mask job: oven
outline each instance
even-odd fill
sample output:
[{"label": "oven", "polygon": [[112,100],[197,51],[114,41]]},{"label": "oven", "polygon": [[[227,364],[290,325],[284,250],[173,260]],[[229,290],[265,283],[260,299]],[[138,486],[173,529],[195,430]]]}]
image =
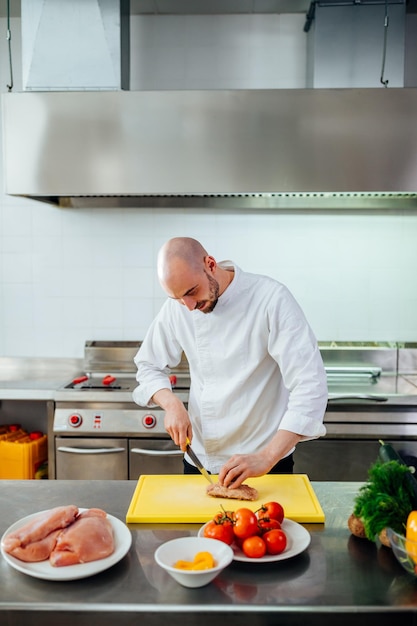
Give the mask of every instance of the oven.
[{"label": "oven", "polygon": [[363,481],[367,480],[369,467],[377,460],[381,441],[389,442],[408,464],[417,468],[417,406],[406,409],[402,406],[370,407],[365,408],[352,405],[339,406],[337,412],[330,404],[325,414],[326,436],[317,440],[299,443],[294,456],[294,472],[308,474],[311,481]]},{"label": "oven", "polygon": [[182,473],[183,469],[182,463],[183,453],[172,441],[163,426],[163,411],[159,409],[150,411],[137,410],[123,405],[111,406],[99,403],[71,406],[57,402],[54,425],[56,479],[137,479],[140,474],[161,474]]},{"label": "oven", "polygon": [[[54,456],[53,462],[54,478],[91,480],[100,479],[119,480],[136,479],[142,474],[174,474],[183,473],[183,453],[173,442],[164,428],[164,411],[158,407],[150,409],[137,406],[132,399],[132,392],[137,384],[133,359],[140,346],[140,342],[116,342],[88,341],[85,346],[84,363],[86,368],[57,392],[53,422]],[[189,379],[187,366],[183,362],[178,369],[173,371],[171,379],[174,391],[187,405],[189,389]]]},{"label": "oven", "polygon": [[[324,481],[366,481],[369,468],[377,460],[381,441],[390,442],[409,465],[417,466],[417,376],[409,375],[417,366],[417,353],[411,349],[375,345],[371,347],[351,344],[345,346],[338,344],[328,348],[320,347],[327,374],[329,397],[324,422],[328,433],[323,438],[298,444],[295,456],[294,472],[307,473],[311,480]],[[408,365],[408,371],[404,371],[403,362],[404,358]]]}]

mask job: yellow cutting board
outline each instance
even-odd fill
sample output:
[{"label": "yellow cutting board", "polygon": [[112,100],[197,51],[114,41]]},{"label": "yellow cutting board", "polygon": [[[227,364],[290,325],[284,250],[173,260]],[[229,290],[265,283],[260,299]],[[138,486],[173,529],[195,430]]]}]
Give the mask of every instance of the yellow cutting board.
[{"label": "yellow cutting board", "polygon": [[[207,480],[201,475],[140,475],[126,517],[126,523],[206,523],[223,507],[230,510],[246,507],[254,511],[260,508],[262,504],[271,501],[277,501],[284,507],[285,517],[297,522],[314,522],[321,523],[325,521],[324,513],[307,475],[303,474],[269,475],[249,479],[246,483],[258,490],[258,499],[254,501],[235,500],[211,497],[206,494]],[[217,476],[212,477],[217,481]]]}]

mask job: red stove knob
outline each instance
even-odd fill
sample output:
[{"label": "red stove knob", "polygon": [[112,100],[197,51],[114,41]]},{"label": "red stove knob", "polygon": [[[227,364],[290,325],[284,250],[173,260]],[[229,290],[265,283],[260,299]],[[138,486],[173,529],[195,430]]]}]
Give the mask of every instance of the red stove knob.
[{"label": "red stove knob", "polygon": [[116,380],[116,377],[115,377],[111,375],[106,375],[102,380],[102,384],[105,385],[109,385]]},{"label": "red stove knob", "polygon": [[83,382],[88,380],[88,376],[84,375],[78,377],[74,379],[73,378],[72,385],[77,385]]},{"label": "red stove knob", "polygon": [[75,428],[79,427],[82,423],[82,419],[81,415],[77,413],[74,413],[70,415],[68,419],[68,422],[70,426]]},{"label": "red stove knob", "polygon": [[175,375],[171,375],[169,378],[171,385],[172,388],[176,387],[177,381],[177,376]]},{"label": "red stove knob", "polygon": [[142,420],[142,423],[144,427],[149,429],[154,427],[156,424],[156,418],[155,416],[151,414],[148,414],[144,416]]}]

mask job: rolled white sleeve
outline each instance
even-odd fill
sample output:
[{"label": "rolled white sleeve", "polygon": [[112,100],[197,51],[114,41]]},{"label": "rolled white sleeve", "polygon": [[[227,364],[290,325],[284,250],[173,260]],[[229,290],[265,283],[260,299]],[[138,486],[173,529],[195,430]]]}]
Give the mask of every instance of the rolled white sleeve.
[{"label": "rolled white sleeve", "polygon": [[170,317],[169,310],[171,302],[167,301],[151,326],[134,360],[137,370],[136,378],[139,384],[133,392],[133,399],[138,405],[153,407],[152,397],[158,390],[167,388],[171,390],[171,384],[169,378],[170,370],[180,362],[182,354],[182,347],[174,340],[170,330],[169,321]]},{"label": "rolled white sleeve", "polygon": [[271,355],[278,363],[284,384],[289,393],[287,407],[280,422],[279,428],[288,430],[302,435],[304,440],[323,436],[326,432],[323,422],[323,417],[326,409],[328,396],[327,379],[321,355],[314,335],[300,307],[288,290],[282,286],[282,293],[279,299],[271,308],[270,317],[271,330],[269,341],[269,351]]}]

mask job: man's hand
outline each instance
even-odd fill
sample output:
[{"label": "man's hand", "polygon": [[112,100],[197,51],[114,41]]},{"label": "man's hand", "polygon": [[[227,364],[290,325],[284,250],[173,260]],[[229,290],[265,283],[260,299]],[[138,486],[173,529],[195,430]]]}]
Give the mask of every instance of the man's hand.
[{"label": "man's hand", "polygon": [[259,452],[252,454],[240,455],[238,454],[234,455],[224,464],[219,473],[219,483],[227,487],[236,488],[248,478],[261,476],[269,472],[279,460],[285,457],[296,445],[300,441],[301,436],[295,433],[282,429],[277,432],[269,443]]},{"label": "man's hand", "polygon": [[187,444],[187,437],[191,442],[192,438],[192,429],[188,413],[181,401],[179,406],[170,408],[165,411],[164,424],[166,430],[173,440],[175,444],[181,448],[185,452]]},{"label": "man's hand", "polygon": [[165,411],[164,424],[166,430],[171,437],[175,444],[185,451],[187,443],[187,438],[192,441],[192,428],[188,413],[182,401],[169,389],[162,389],[154,394],[153,401],[161,407]]},{"label": "man's hand", "polygon": [[246,455],[234,455],[224,464],[219,473],[219,483],[225,487],[236,488],[248,478],[253,477],[261,476],[267,473],[275,463],[270,463],[263,453]]}]

